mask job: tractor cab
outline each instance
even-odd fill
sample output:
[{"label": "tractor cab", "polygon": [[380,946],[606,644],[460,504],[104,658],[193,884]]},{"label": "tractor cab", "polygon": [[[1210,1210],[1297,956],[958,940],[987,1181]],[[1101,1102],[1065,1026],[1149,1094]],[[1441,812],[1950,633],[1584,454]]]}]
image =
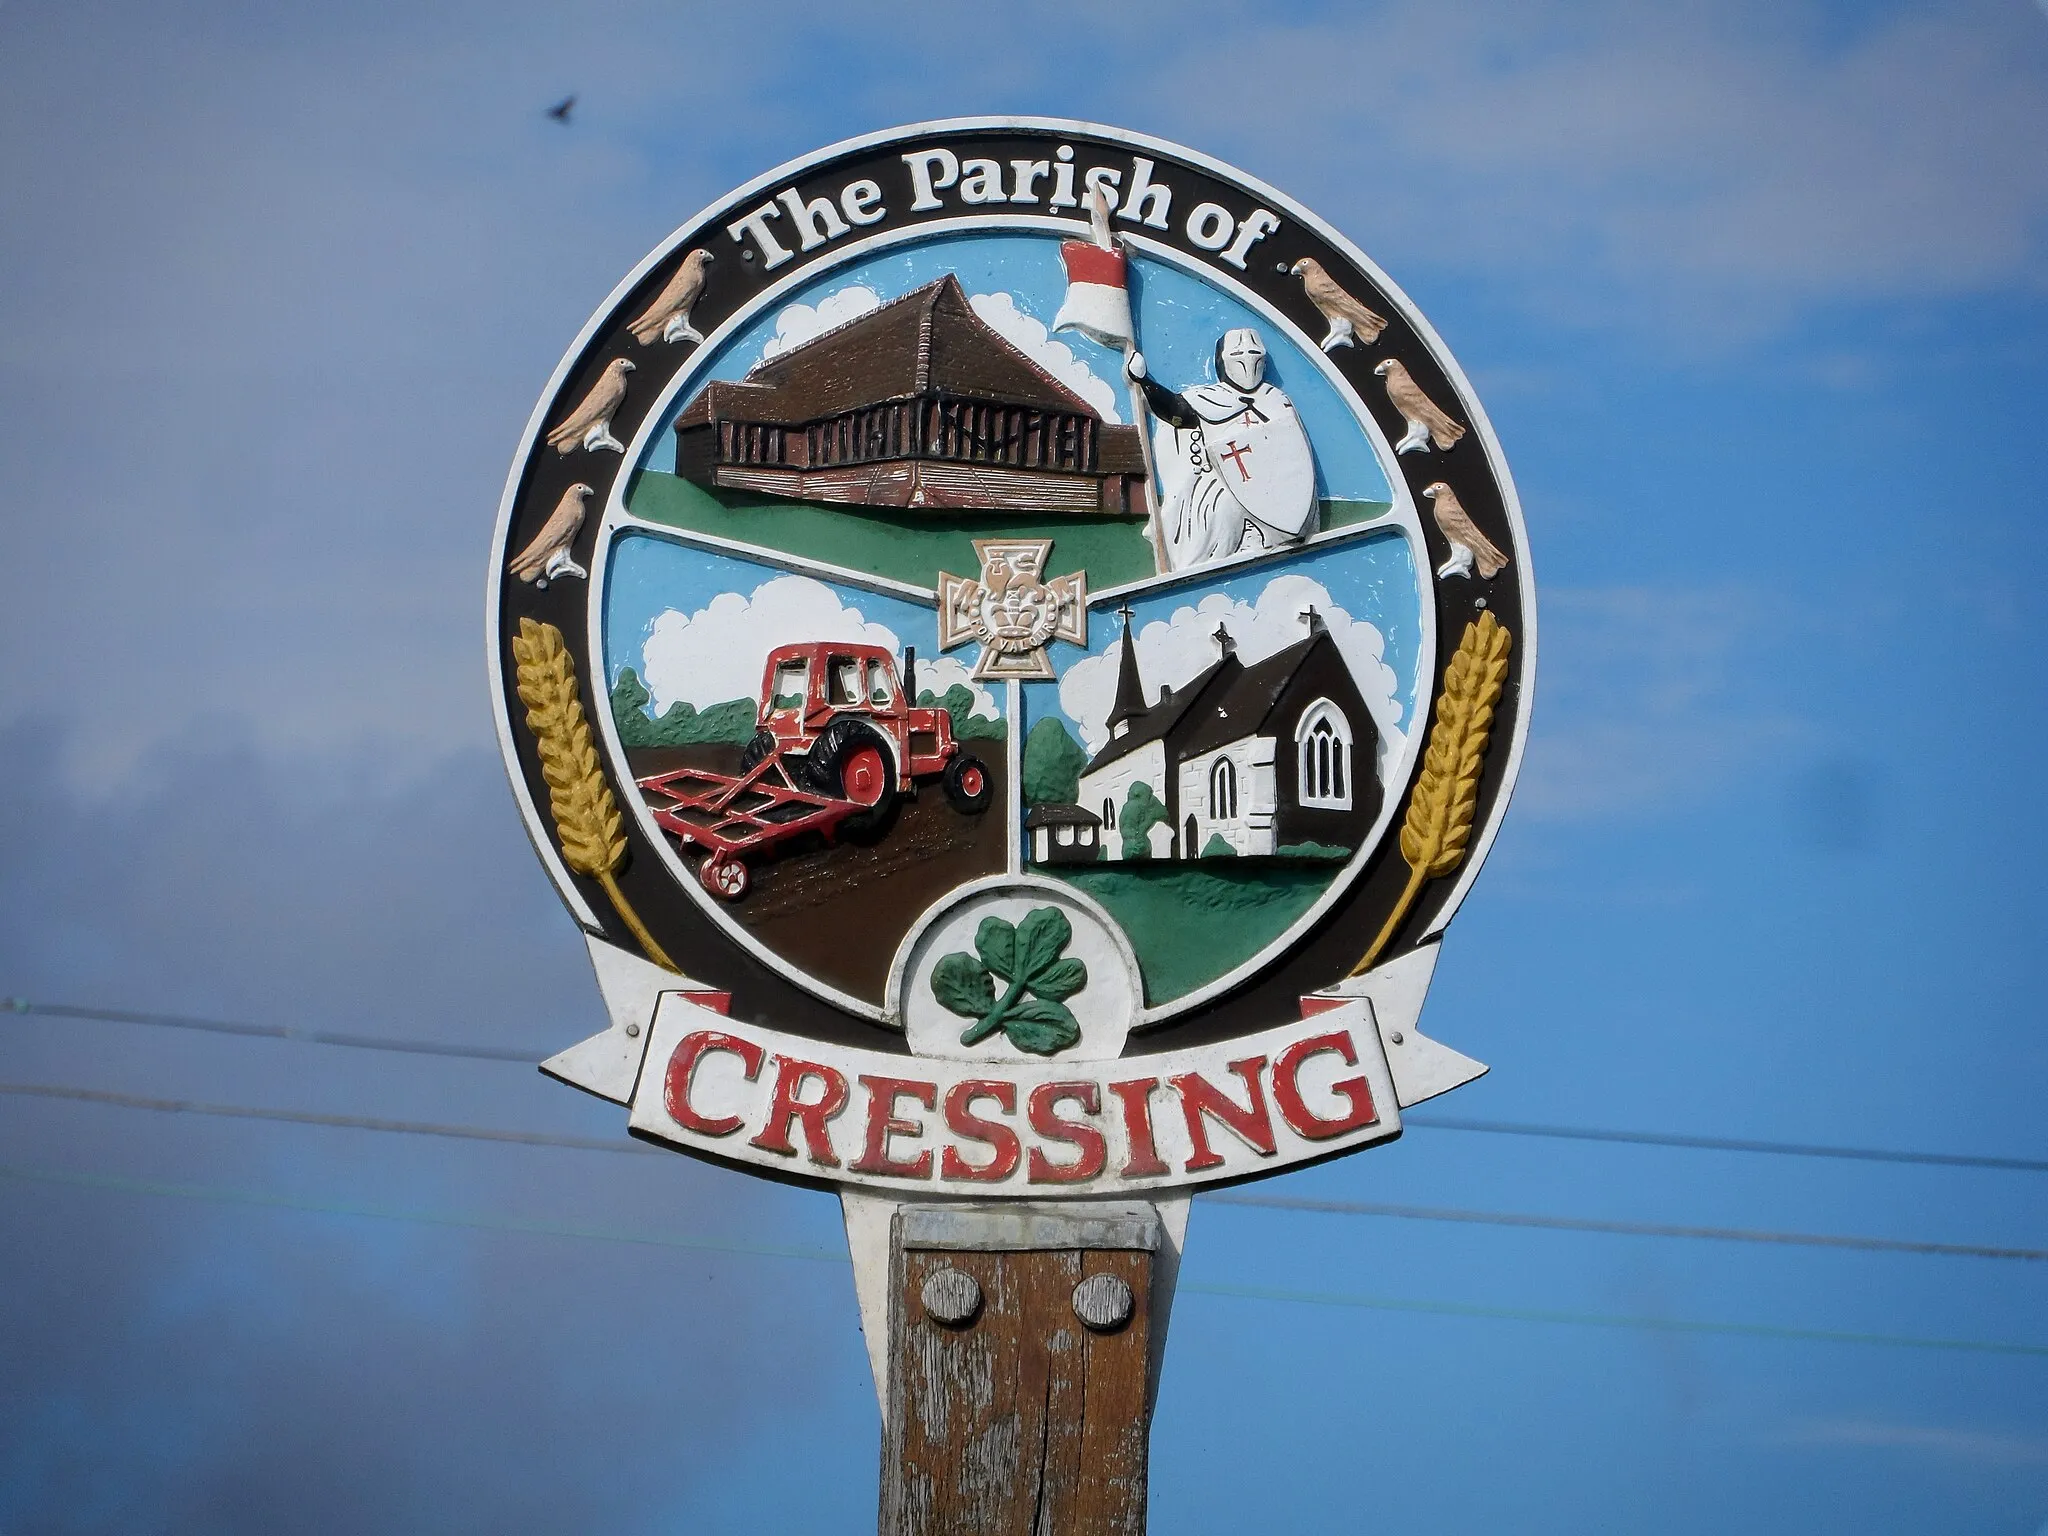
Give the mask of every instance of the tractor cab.
[{"label": "tractor cab", "polygon": [[758,730],[773,736],[775,746],[783,752],[808,753],[833,722],[844,719],[863,720],[886,741],[901,780],[939,771],[958,750],[946,710],[915,705],[889,649],[850,642],[812,642],[778,647],[767,657],[758,714]]}]

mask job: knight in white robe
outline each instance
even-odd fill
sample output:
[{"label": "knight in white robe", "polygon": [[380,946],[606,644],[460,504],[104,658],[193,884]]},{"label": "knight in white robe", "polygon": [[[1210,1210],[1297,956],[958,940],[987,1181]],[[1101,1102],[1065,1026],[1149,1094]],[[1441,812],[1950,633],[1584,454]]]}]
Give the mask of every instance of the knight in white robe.
[{"label": "knight in white robe", "polygon": [[1142,354],[1132,353],[1126,371],[1162,424],[1157,458],[1164,498],[1162,528],[1169,570],[1179,570],[1237,553],[1297,545],[1315,530],[1317,518],[1313,457],[1294,405],[1284,392],[1265,380],[1266,350],[1256,330],[1241,328],[1226,332],[1215,348],[1217,380],[1176,393],[1150,379]]}]

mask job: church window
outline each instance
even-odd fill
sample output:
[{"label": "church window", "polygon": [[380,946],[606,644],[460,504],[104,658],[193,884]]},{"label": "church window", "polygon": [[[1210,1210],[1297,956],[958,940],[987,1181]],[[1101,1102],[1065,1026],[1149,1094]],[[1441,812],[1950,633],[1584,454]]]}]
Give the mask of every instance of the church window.
[{"label": "church window", "polygon": [[1297,728],[1298,770],[1297,799],[1302,806],[1346,810],[1352,807],[1352,733],[1344,715],[1331,700],[1319,700],[1303,713]]},{"label": "church window", "polygon": [[1102,826],[1108,830],[1115,830],[1117,825],[1115,805],[1112,797],[1105,797],[1102,803]]},{"label": "church window", "polygon": [[1235,820],[1237,816],[1237,781],[1235,767],[1228,757],[1216,759],[1211,771],[1209,789],[1209,814],[1212,821],[1224,821]]}]

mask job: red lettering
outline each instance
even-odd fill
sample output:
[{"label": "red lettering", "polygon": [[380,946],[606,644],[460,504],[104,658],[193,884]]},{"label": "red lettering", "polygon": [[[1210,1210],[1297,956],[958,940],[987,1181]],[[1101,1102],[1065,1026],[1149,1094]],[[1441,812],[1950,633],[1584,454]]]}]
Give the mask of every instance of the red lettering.
[{"label": "red lettering", "polygon": [[944,1148],[940,1164],[942,1180],[957,1181],[998,1182],[1014,1174],[1022,1158],[1019,1135],[1005,1125],[978,1116],[971,1111],[975,1099],[993,1099],[1007,1115],[1016,1113],[1016,1085],[1010,1081],[968,1080],[954,1085],[946,1094],[944,1114],[947,1127],[953,1134],[990,1145],[994,1155],[989,1163],[979,1166],[969,1164],[956,1148],[949,1144]]},{"label": "red lettering", "polygon": [[1193,1150],[1185,1171],[1193,1172],[1219,1166],[1226,1160],[1211,1148],[1203,1116],[1214,1119],[1262,1156],[1274,1156],[1276,1148],[1271,1121],[1262,1090],[1261,1074],[1267,1063],[1263,1055],[1230,1063],[1228,1068],[1246,1082],[1249,1098],[1248,1106],[1239,1107],[1198,1073],[1178,1074],[1169,1079],[1182,1098],[1182,1106]]},{"label": "red lettering", "polygon": [[910,1161],[899,1161],[888,1156],[888,1142],[892,1134],[915,1140],[923,1135],[922,1121],[895,1118],[896,1104],[905,1097],[914,1098],[928,1111],[936,1106],[937,1087],[932,1082],[862,1074],[858,1080],[870,1093],[865,1145],[862,1155],[852,1166],[853,1171],[919,1179],[930,1178],[933,1158],[929,1150],[920,1151]]},{"label": "red lettering", "polygon": [[1121,1103],[1130,1156],[1122,1172],[1125,1177],[1147,1177],[1170,1173],[1169,1166],[1159,1157],[1156,1146],[1150,1107],[1150,1095],[1161,1085],[1157,1077],[1109,1083],[1109,1089]]},{"label": "red lettering", "polygon": [[717,1050],[739,1055],[745,1065],[746,1080],[755,1081],[764,1065],[765,1055],[759,1044],[721,1031],[697,1031],[681,1039],[673,1053],[664,1078],[665,1105],[672,1119],[690,1132],[715,1137],[729,1135],[742,1127],[742,1118],[737,1115],[712,1117],[699,1114],[688,1101],[694,1073],[701,1056]]},{"label": "red lettering", "polygon": [[1276,1058],[1273,1070],[1273,1097],[1288,1125],[1306,1139],[1327,1139],[1375,1122],[1377,1118],[1368,1080],[1363,1076],[1344,1079],[1331,1084],[1332,1091],[1349,1101],[1350,1111],[1335,1118],[1320,1116],[1308,1108],[1301,1094],[1298,1080],[1301,1064],[1317,1054],[1336,1053],[1348,1067],[1358,1064],[1351,1035],[1347,1030],[1302,1040],[1290,1046]]},{"label": "red lettering", "polygon": [[[768,1118],[761,1133],[749,1141],[751,1146],[785,1155],[795,1155],[790,1136],[792,1122],[801,1121],[810,1160],[823,1167],[839,1167],[827,1130],[827,1122],[843,1111],[850,1097],[845,1077],[831,1067],[781,1055],[777,1058],[778,1074]],[[801,1084],[811,1078],[823,1084],[823,1094],[817,1102],[805,1103],[800,1096]]]},{"label": "red lettering", "polygon": [[1034,1131],[1047,1140],[1071,1145],[1079,1149],[1076,1161],[1066,1164],[1053,1163],[1036,1145],[1029,1151],[1028,1182],[1033,1183],[1071,1184],[1089,1181],[1102,1173],[1107,1157],[1106,1137],[1092,1126],[1060,1118],[1053,1112],[1060,1099],[1074,1100],[1089,1116],[1100,1112],[1099,1086],[1093,1082],[1045,1083],[1032,1090],[1028,1102],[1028,1120]]}]

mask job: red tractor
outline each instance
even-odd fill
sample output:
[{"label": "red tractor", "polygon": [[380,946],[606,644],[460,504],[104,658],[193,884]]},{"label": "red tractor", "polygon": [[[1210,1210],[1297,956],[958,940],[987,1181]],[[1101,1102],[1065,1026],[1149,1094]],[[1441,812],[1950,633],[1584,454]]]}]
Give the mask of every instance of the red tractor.
[{"label": "red tractor", "polygon": [[683,842],[706,850],[698,877],[713,894],[737,901],[751,883],[744,857],[813,831],[835,839],[879,835],[890,824],[900,798],[922,780],[937,777],[950,804],[963,814],[980,814],[990,803],[993,786],[986,766],[955,741],[946,709],[914,705],[915,653],[905,651],[905,676],[899,677],[893,655],[883,647],[845,642],[810,642],[777,647],[767,657],[757,713],[757,732],[744,749],[738,777],[690,767],[641,779],[657,822]]}]

